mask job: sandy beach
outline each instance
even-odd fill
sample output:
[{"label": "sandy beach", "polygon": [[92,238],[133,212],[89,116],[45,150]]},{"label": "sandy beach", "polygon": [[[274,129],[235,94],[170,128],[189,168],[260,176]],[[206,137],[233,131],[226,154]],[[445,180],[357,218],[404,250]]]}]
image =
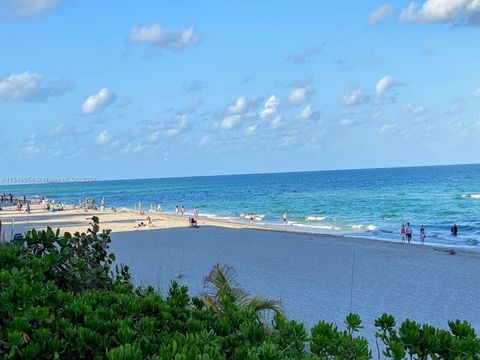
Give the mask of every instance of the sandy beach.
[{"label": "sandy beach", "polygon": [[[12,219],[15,219],[14,233],[21,233],[30,228],[60,227],[64,231],[86,230],[90,216],[99,216],[103,228],[112,229],[112,250],[117,254],[117,260],[130,265],[133,281],[137,284],[152,285],[164,293],[172,279],[189,286],[191,295],[201,293],[203,279],[215,263],[225,263],[236,268],[242,286],[251,292],[261,294],[281,301],[289,318],[303,321],[309,328],[322,318],[342,326],[345,315],[351,311],[361,314],[365,327],[363,332],[372,342],[374,333],[373,320],[385,312],[393,314],[400,321],[408,318],[446,328],[448,320],[457,319],[467,320],[480,332],[480,315],[477,298],[480,285],[480,255],[457,250],[454,255],[442,248],[324,235],[294,233],[286,231],[271,231],[247,225],[200,218],[198,229],[188,228],[188,218],[156,213],[141,215],[131,212],[89,212],[71,209],[50,214],[35,207],[30,215],[5,209],[0,214],[5,235],[8,239]],[[136,229],[135,225],[144,220],[150,215],[156,227]]]}]

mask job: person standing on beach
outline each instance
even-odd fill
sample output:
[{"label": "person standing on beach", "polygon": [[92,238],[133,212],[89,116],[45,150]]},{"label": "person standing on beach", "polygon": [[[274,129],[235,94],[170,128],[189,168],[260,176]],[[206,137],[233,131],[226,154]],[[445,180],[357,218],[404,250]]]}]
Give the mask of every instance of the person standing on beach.
[{"label": "person standing on beach", "polygon": [[175,210],[175,213],[178,217],[179,211],[179,207],[177,203]]},{"label": "person standing on beach", "polygon": [[193,214],[195,218],[198,218],[199,212],[199,211],[198,207],[195,207],[194,212],[194,214]]},{"label": "person standing on beach", "polygon": [[252,211],[250,214],[250,220],[252,224],[254,221],[254,215]]},{"label": "person standing on beach", "polygon": [[181,208],[181,212],[182,218],[184,216],[185,212],[185,208],[182,204]]},{"label": "person standing on beach", "polygon": [[405,227],[403,223],[401,226],[400,232],[401,234],[401,239],[402,243],[405,243],[406,233]]},{"label": "person standing on beach", "polygon": [[283,216],[283,220],[284,224],[287,224],[288,222],[287,216],[287,212],[285,211]]},{"label": "person standing on beach", "polygon": [[421,225],[420,232],[420,242],[423,244],[425,240],[426,235],[425,234],[425,229],[423,225]]},{"label": "person standing on beach", "polygon": [[406,234],[406,238],[408,242],[409,245],[412,237],[412,229],[410,225],[410,223],[407,223],[406,229],[405,230]]}]

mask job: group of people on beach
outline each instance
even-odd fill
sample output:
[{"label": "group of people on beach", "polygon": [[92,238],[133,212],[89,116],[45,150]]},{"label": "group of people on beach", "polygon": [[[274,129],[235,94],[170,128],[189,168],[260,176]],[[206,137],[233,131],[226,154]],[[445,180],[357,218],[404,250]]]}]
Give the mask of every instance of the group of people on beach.
[{"label": "group of people on beach", "polygon": [[8,202],[11,204],[15,203],[14,202],[14,195],[10,193],[2,193],[4,194],[0,194],[0,201],[2,204]]},{"label": "group of people on beach", "polygon": [[[0,195],[0,200],[1,204],[3,204],[7,203],[10,205],[15,205],[16,211],[21,212],[23,209],[26,213],[30,214],[31,210],[31,200],[27,199],[26,195],[20,196],[14,196],[13,194],[9,193],[4,193]],[[0,207],[0,211],[3,210],[1,206]]]},{"label": "group of people on beach", "polygon": [[[193,216],[189,217],[189,227],[193,227],[198,228],[199,207],[195,207],[193,210]],[[136,225],[135,228],[156,227],[151,217],[149,215],[146,222],[141,222]],[[178,203],[175,207],[175,215],[184,217],[186,213],[186,208],[182,205],[179,206]],[[144,213],[143,208],[141,201],[135,204],[135,211],[138,211],[140,215],[145,215],[145,211]],[[156,212],[161,212],[162,209],[160,205],[157,205]],[[154,212],[155,208],[152,204],[150,207],[150,212]]]},{"label": "group of people on beach", "polygon": [[[411,225],[407,222],[406,226],[402,224],[400,229],[401,239],[402,243],[408,242],[409,245],[410,243],[412,238],[413,232]],[[424,225],[421,225],[419,232],[419,238],[421,244],[425,243],[426,234]],[[456,224],[451,225],[451,235],[453,236],[457,236],[458,232],[458,228]]]},{"label": "group of people on beach", "polygon": [[[402,223],[400,230],[402,243],[408,242],[409,245],[412,239],[413,231],[411,226],[409,222],[407,222],[406,226]],[[420,243],[424,243],[426,237],[424,225],[421,225],[419,233],[420,233],[419,240],[420,238]]]}]

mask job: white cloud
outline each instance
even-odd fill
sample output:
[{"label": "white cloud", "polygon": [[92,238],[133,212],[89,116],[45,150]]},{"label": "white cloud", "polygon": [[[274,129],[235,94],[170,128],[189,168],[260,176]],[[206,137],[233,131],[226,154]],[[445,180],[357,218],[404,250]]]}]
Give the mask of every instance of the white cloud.
[{"label": "white cloud", "polygon": [[12,8],[12,15],[20,17],[31,17],[41,15],[46,12],[59,2],[59,0],[8,0]]},{"label": "white cloud", "polygon": [[350,126],[354,124],[354,120],[352,119],[346,118],[344,118],[339,121],[339,125],[342,127]]},{"label": "white cloud", "polygon": [[138,143],[127,143],[121,152],[124,154],[134,154],[139,153],[145,150],[148,147],[144,144]]},{"label": "white cloud", "polygon": [[271,95],[267,100],[264,106],[264,108],[260,113],[260,118],[264,119],[276,113],[277,111],[277,107],[279,106],[280,102],[279,98],[275,95]]},{"label": "white cloud", "polygon": [[231,116],[226,116],[223,120],[220,125],[221,128],[226,130],[234,128],[240,121],[241,119],[241,115],[229,115]]},{"label": "white cloud", "polygon": [[480,88],[478,88],[472,92],[472,96],[476,98],[479,98],[480,100]]},{"label": "white cloud", "polygon": [[376,87],[376,94],[377,96],[381,96],[384,92],[388,91],[390,88],[402,86],[405,85],[400,81],[397,80],[388,74],[381,79],[377,82]]},{"label": "white cloud", "polygon": [[149,134],[147,137],[147,141],[150,143],[156,143],[159,138],[161,134],[161,132],[159,131],[154,131],[154,132]]},{"label": "white cloud", "polygon": [[59,124],[58,126],[48,131],[48,134],[50,137],[54,137],[62,134],[66,132],[67,130],[67,129],[64,124]]},{"label": "white cloud", "polygon": [[245,133],[247,134],[251,134],[255,132],[258,126],[258,124],[254,124],[250,126],[245,129]]},{"label": "white cloud", "polygon": [[37,137],[36,135],[32,135],[26,142],[25,146],[22,149],[23,153],[29,157],[33,157],[39,154],[41,151],[40,147],[37,144]]},{"label": "white cloud", "polygon": [[105,130],[98,134],[98,135],[95,141],[97,144],[102,145],[107,144],[110,140],[111,138],[109,132],[106,130]]},{"label": "white cloud", "polygon": [[41,102],[46,100],[50,97],[60,96],[70,90],[73,86],[70,82],[64,81],[57,84],[53,84],[45,85],[45,76],[27,71],[19,74],[11,74],[1,79],[0,80],[0,99],[7,101]]},{"label": "white cloud", "polygon": [[292,53],[287,57],[287,61],[293,62],[294,63],[303,64],[313,60],[311,59],[321,53],[322,50],[325,46],[327,42],[325,41],[318,46],[307,49],[302,52],[298,53]]},{"label": "white cloud", "polygon": [[247,107],[247,101],[246,96],[240,96],[235,102],[229,106],[228,106],[227,110],[228,112],[236,114],[241,113],[245,111]]},{"label": "white cloud", "polygon": [[305,101],[310,97],[312,92],[309,88],[305,87],[300,87],[302,88],[296,88],[292,90],[289,96],[289,103],[293,105],[299,105]]},{"label": "white cloud", "polygon": [[359,88],[354,88],[352,91],[342,96],[341,100],[342,100],[343,104],[348,105],[358,105],[370,101],[369,96],[365,95],[361,89]]},{"label": "white cloud", "polygon": [[313,112],[312,109],[311,105],[307,105],[301,112],[299,116],[300,118],[304,120],[309,119],[312,115]]},{"label": "white cloud", "polygon": [[227,112],[231,113],[232,114],[240,114],[245,112],[258,104],[259,100],[258,98],[254,97],[249,98],[245,96],[241,96],[233,103],[227,107]]},{"label": "white cloud", "polygon": [[320,116],[320,111],[315,111],[313,110],[311,105],[310,104],[306,106],[305,106],[298,116],[301,120],[306,120],[311,119],[315,120],[319,118]]},{"label": "white cloud", "polygon": [[208,85],[204,82],[199,80],[194,80],[187,88],[187,92],[190,93],[200,91],[206,88],[207,86]]},{"label": "white cloud", "polygon": [[116,95],[107,88],[103,88],[96,94],[89,96],[82,105],[81,112],[86,115],[93,115],[101,112],[108,106],[114,103],[116,99]]},{"label": "white cloud", "polygon": [[172,137],[178,135],[181,131],[181,130],[185,128],[188,122],[188,118],[187,115],[183,114],[182,115],[178,115],[176,118],[177,122],[174,126],[165,130],[165,136],[170,137]]},{"label": "white cloud", "polygon": [[411,2],[408,7],[403,10],[400,16],[400,20],[406,22],[420,22],[424,23],[443,22],[450,22],[458,24],[480,25],[480,0],[427,0],[420,6],[415,2]]},{"label": "white cloud", "polygon": [[203,147],[207,145],[210,141],[211,139],[210,135],[207,134],[202,137],[198,143],[199,148],[200,147]]},{"label": "white cloud", "polygon": [[397,125],[394,123],[385,123],[380,129],[380,134],[386,134],[391,133],[397,130]]},{"label": "white cloud", "polygon": [[283,117],[281,115],[277,115],[272,121],[271,124],[271,128],[276,129],[283,125]]},{"label": "white cloud", "polygon": [[369,25],[374,25],[378,23],[384,19],[394,13],[394,8],[392,4],[387,3],[382,5],[373,12],[370,16],[368,20]]},{"label": "white cloud", "polygon": [[129,41],[134,44],[146,44],[156,48],[181,49],[199,42],[199,38],[195,33],[195,29],[193,26],[182,30],[167,30],[162,28],[157,22],[156,24],[141,26],[135,26],[131,31],[129,37]]},{"label": "white cloud", "polygon": [[404,106],[404,111],[408,113],[410,113],[414,115],[421,115],[425,113],[426,111],[426,110],[422,105],[416,106],[411,103],[408,103],[408,104]]}]

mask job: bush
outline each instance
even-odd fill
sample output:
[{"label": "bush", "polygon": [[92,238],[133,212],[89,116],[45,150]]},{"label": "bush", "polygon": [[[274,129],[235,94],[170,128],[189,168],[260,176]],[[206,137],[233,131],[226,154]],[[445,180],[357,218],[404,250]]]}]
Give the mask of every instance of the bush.
[{"label": "bush", "polygon": [[[340,330],[334,325],[320,321],[312,330],[309,336],[302,323],[287,320],[279,311],[274,317],[270,327],[263,324],[255,305],[239,306],[236,298],[225,292],[214,308],[203,299],[189,296],[187,288],[173,282],[166,297],[162,298],[151,288],[134,288],[129,282],[128,269],[120,268],[114,273],[110,270],[114,259],[108,252],[109,232],[98,233],[98,219],[93,218],[91,230],[85,234],[63,235],[49,229],[44,232],[29,232],[18,246],[0,247],[0,357],[15,359],[178,359],[248,359],[368,359],[372,357],[366,340],[356,335],[362,327],[359,315],[351,314],[345,319],[345,330]],[[480,343],[474,331],[466,322],[451,322],[449,332],[406,320],[396,331],[393,317],[384,315],[376,321],[378,339],[384,344],[384,357],[396,359],[479,359]]]},{"label": "bush", "polygon": [[61,289],[77,291],[88,289],[110,289],[115,281],[127,284],[130,278],[127,267],[122,265],[115,268],[115,276],[111,271],[111,266],[115,258],[113,253],[108,254],[108,247],[111,242],[110,230],[104,230],[99,234],[99,221],[98,217],[92,217],[90,227],[85,234],[77,232],[73,235],[67,232],[60,236],[60,229],[55,232],[50,228],[45,231],[38,232],[34,229],[28,232],[18,243],[22,251],[22,255],[27,257],[34,256],[43,259],[49,269],[45,274],[48,280],[53,280]]}]

